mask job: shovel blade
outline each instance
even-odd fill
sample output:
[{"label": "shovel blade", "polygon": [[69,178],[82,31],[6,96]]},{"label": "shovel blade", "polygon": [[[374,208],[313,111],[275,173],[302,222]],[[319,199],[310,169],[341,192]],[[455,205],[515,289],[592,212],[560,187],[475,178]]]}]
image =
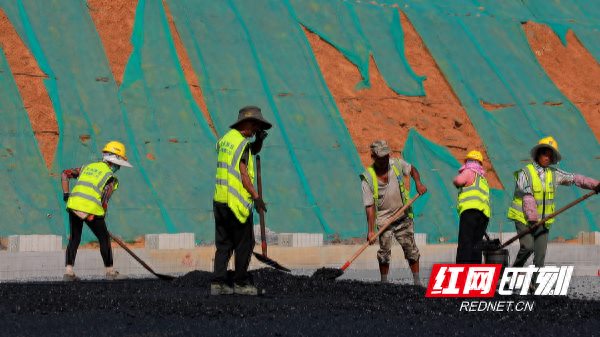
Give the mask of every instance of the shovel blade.
[{"label": "shovel blade", "polygon": [[169,281],[176,279],[176,277],[174,276],[162,274],[155,273],[154,275],[160,279],[162,280]]},{"label": "shovel blade", "polygon": [[253,253],[256,259],[263,263],[278,270],[286,272],[291,272],[291,270],[281,265],[275,261],[261,254],[254,252]]}]

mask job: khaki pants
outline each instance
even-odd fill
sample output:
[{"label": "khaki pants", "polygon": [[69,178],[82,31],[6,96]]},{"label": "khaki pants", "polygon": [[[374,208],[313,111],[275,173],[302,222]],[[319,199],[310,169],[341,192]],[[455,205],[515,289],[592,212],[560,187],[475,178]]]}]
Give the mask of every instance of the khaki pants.
[{"label": "khaki pants", "polygon": [[378,250],[377,257],[379,264],[389,264],[391,256],[392,238],[395,238],[402,248],[406,259],[409,263],[413,263],[419,260],[420,255],[414,239],[414,224],[411,218],[407,217],[393,224],[385,231],[380,235],[379,239],[380,249]]},{"label": "khaki pants", "polygon": [[[543,267],[545,259],[548,239],[548,229],[543,226],[536,229],[533,233],[525,235],[519,239],[520,244],[520,248],[513,265],[515,267],[522,267],[530,256],[534,254],[533,262],[536,268]],[[519,222],[515,222],[516,229],[518,233],[525,231],[528,227]]]}]

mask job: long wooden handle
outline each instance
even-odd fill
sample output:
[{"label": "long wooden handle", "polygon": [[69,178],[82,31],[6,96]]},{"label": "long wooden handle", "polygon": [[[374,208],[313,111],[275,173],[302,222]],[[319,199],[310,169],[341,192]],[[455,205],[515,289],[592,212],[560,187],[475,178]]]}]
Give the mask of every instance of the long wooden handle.
[{"label": "long wooden handle", "polygon": [[392,215],[380,228],[377,233],[358,249],[356,253],[341,267],[342,271],[346,270],[357,257],[372,243],[394,222],[400,218],[405,212],[420,196],[420,193],[414,197],[406,204]]},{"label": "long wooden handle", "polygon": [[549,220],[553,218],[590,197],[597,193],[594,191],[592,191],[564,206],[558,210],[537,222],[536,224],[530,226],[524,231],[515,236],[504,243],[498,249],[504,248],[516,240],[534,231],[539,227],[545,224]]},{"label": "long wooden handle", "polygon": [[[265,218],[264,211],[261,207],[259,210],[260,229],[262,254],[267,258],[267,246],[265,228]],[[260,155],[256,155],[257,183],[257,187],[259,196],[262,200],[263,193],[262,195],[262,185],[261,166],[261,162]]]},{"label": "long wooden handle", "polygon": [[121,239],[109,232],[110,237],[120,246],[125,250],[136,260],[147,270],[151,273],[155,275],[157,275],[152,268],[148,265],[132,251],[131,251]]}]

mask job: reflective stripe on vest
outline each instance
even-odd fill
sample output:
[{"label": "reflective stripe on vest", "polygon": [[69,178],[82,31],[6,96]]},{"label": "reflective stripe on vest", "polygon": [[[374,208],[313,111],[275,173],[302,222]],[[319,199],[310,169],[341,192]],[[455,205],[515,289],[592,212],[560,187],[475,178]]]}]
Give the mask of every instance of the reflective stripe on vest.
[{"label": "reflective stripe on vest", "polygon": [[70,194],[66,207],[69,209],[75,210],[99,216],[103,216],[105,213],[101,200],[104,188],[109,179],[114,175],[107,163],[101,162],[97,162],[84,166],[81,170],[77,181]]},{"label": "reflective stripe on vest", "polygon": [[[525,173],[533,191],[533,195],[537,205],[537,211],[541,218],[542,218],[553,213],[555,209],[554,198],[555,189],[553,181],[553,170],[549,167],[545,173],[545,185],[542,185],[542,182],[533,164],[528,164],[522,171]],[[512,203],[508,211],[508,218],[522,223],[528,225],[523,209],[523,203],[522,196],[518,196],[515,192]],[[548,229],[554,221],[554,219],[550,219],[544,224]],[[514,175],[517,180],[519,171],[518,170]]]},{"label": "reflective stripe on vest", "polygon": [[459,189],[457,201],[457,210],[459,214],[468,209],[474,209],[482,211],[489,219],[491,217],[491,213],[489,193],[489,186],[486,179],[477,174],[473,184]]},{"label": "reflective stripe on vest", "polygon": [[[218,155],[217,162],[216,182],[214,198],[216,202],[226,203],[241,223],[245,222],[250,214],[252,207],[252,199],[250,193],[243,187],[239,164],[244,150],[250,141],[237,130],[233,129],[227,133],[218,141],[217,146]],[[247,170],[252,183],[254,183],[254,168],[253,157],[250,153],[247,166]]]},{"label": "reflective stripe on vest", "polygon": [[[378,207],[377,205],[379,199],[377,177],[374,169],[372,165],[371,165],[361,174],[361,178],[365,180],[373,192],[374,203],[377,210]],[[408,192],[404,186],[402,170],[396,160],[391,160],[389,165],[391,165],[399,185],[399,187],[403,204],[404,205],[409,201]],[[410,218],[414,218],[412,207],[409,207],[407,214]]]}]

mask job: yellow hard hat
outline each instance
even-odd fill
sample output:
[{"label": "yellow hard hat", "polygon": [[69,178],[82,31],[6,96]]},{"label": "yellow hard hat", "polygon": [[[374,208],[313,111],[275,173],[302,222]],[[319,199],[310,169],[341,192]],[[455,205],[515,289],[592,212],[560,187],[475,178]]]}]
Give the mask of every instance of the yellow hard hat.
[{"label": "yellow hard hat", "polygon": [[104,154],[104,160],[121,166],[132,167],[132,165],[127,161],[126,150],[125,146],[121,142],[115,141],[111,141],[106,144],[102,150]]},{"label": "yellow hard hat", "polygon": [[552,164],[555,164],[562,159],[559,149],[557,141],[551,136],[549,136],[539,140],[537,145],[532,148],[530,152],[531,157],[534,161],[536,159],[537,151],[541,148],[549,148],[554,151],[554,156]]},{"label": "yellow hard hat", "polygon": [[482,153],[476,150],[471,150],[470,153],[469,151],[465,157],[465,160],[469,159],[474,160],[476,160],[482,163],[483,163],[483,158]]}]

